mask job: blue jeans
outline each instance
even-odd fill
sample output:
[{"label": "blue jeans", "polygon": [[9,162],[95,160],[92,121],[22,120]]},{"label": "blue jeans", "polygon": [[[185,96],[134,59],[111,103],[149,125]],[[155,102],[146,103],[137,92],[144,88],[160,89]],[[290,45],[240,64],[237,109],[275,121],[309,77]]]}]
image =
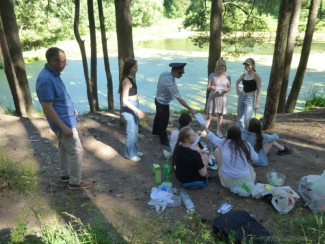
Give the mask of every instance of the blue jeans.
[{"label": "blue jeans", "polygon": [[[125,146],[125,150],[124,157],[128,159],[132,158],[133,157],[137,155],[138,149],[137,145],[138,139],[138,117],[135,112],[126,107],[123,106],[121,112],[122,110],[122,117],[123,116],[126,123],[126,131]],[[133,105],[137,107],[139,106],[138,100],[129,100],[129,102]]]},{"label": "blue jeans", "polygon": [[206,181],[196,181],[188,183],[182,183],[182,185],[183,187],[188,189],[203,188],[206,186],[207,186],[208,183],[208,179],[204,180]]},{"label": "blue jeans", "polygon": [[240,129],[247,129],[249,122],[252,117],[254,108],[255,94],[245,94],[243,91],[238,98],[237,113],[237,117],[238,125]]}]

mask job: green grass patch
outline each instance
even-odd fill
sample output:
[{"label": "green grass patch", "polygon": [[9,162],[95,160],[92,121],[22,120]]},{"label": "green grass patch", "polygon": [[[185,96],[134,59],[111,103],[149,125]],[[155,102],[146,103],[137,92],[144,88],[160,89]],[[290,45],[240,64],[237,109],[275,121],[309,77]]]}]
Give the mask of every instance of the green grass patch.
[{"label": "green grass patch", "polygon": [[5,154],[1,148],[0,151],[0,185],[3,187],[7,187],[12,189],[16,189],[22,192],[27,191],[31,191],[35,190],[37,182],[35,176],[36,172],[33,167],[31,162],[23,162],[17,161],[15,162],[9,159]]},{"label": "green grass patch", "polygon": [[303,111],[307,111],[313,108],[318,107],[325,107],[325,93],[321,91],[314,86],[310,91],[306,99],[305,107],[303,110]]},{"label": "green grass patch", "polygon": [[29,63],[38,61],[45,60],[40,56],[35,56],[31,57],[24,57],[24,61],[25,63]]}]

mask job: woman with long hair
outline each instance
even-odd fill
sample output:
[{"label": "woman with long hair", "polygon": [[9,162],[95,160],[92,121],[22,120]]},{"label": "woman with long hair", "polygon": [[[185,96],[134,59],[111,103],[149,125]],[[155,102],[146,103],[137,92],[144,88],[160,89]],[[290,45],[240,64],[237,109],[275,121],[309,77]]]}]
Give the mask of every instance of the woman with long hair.
[{"label": "woman with long hair", "polygon": [[267,156],[266,156],[271,149],[272,147],[278,150],[277,154],[280,155],[290,154],[292,150],[285,146],[283,146],[275,141],[279,140],[279,136],[275,133],[270,135],[268,134],[262,133],[262,129],[261,122],[253,117],[249,122],[248,129],[246,130],[242,130],[242,138],[250,143],[251,143],[254,148],[254,150],[258,153],[259,159],[254,161],[253,160],[253,165],[258,166],[266,166],[268,165],[268,161]]},{"label": "woman with long hair", "polygon": [[[249,58],[244,61],[246,73],[242,74],[236,82],[236,89],[238,97],[237,113],[237,117],[238,125],[241,129],[247,129],[249,121],[252,117],[253,111],[259,109],[259,104],[261,89],[261,79],[260,75],[256,73],[255,62],[253,58]],[[242,82],[243,86],[243,90],[239,90],[239,83]],[[256,95],[256,100],[254,99]]]},{"label": "woman with long hair", "polygon": [[208,130],[204,124],[201,128],[205,129],[211,142],[217,146],[217,148],[215,151],[215,157],[219,168],[218,172],[221,184],[223,186],[231,190],[235,185],[240,184],[244,182],[255,182],[256,174],[250,162],[258,159],[258,156],[254,149],[250,143],[243,140],[242,141],[241,132],[238,126],[229,126],[227,133],[226,138],[220,138]]},{"label": "woman with long hair", "polygon": [[210,74],[208,81],[207,89],[210,90],[206,108],[207,116],[207,122],[206,127],[208,128],[210,124],[213,114],[217,114],[218,119],[217,124],[217,136],[223,137],[221,130],[221,125],[223,121],[223,115],[227,113],[227,98],[226,93],[231,90],[231,80],[230,76],[226,74],[227,67],[225,62],[222,58],[217,61],[216,65],[215,72]]},{"label": "woman with long hair", "polygon": [[205,154],[206,160],[202,160],[202,155],[196,150],[191,149],[191,145],[195,142],[197,134],[189,127],[187,126],[180,129],[179,133],[175,148],[172,155],[172,169],[175,164],[176,168],[175,175],[177,179],[181,182],[183,187],[191,189],[196,188],[200,188],[204,187],[208,184],[207,175],[208,158],[208,154]]},{"label": "woman with long hair", "polygon": [[143,153],[138,151],[138,145],[137,147],[138,137],[138,119],[141,119],[145,117],[145,115],[139,108],[139,104],[137,92],[137,88],[135,76],[138,70],[138,65],[136,60],[132,58],[127,58],[124,64],[121,78],[118,91],[120,94],[121,113],[126,123],[126,127],[125,150],[124,157],[133,161],[140,161]]}]

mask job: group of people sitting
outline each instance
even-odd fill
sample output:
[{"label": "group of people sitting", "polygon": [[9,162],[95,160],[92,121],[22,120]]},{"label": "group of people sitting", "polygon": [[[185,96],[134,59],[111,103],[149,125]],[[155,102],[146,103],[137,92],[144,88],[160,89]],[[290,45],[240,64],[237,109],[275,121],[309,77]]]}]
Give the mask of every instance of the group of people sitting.
[{"label": "group of people sitting", "polygon": [[[209,140],[218,148],[213,152],[219,169],[218,173],[220,180],[222,186],[231,189],[236,185],[245,182],[255,182],[256,176],[253,166],[264,166],[268,165],[267,153],[274,147],[277,151],[278,156],[291,153],[291,151],[288,147],[280,145],[277,141],[280,137],[276,134],[269,135],[262,132],[261,122],[253,117],[249,122],[247,130],[234,125],[229,125],[225,138],[218,137],[208,129],[206,125],[201,125],[203,130],[207,133]],[[173,153],[171,158],[172,166],[176,167],[175,174],[176,178],[181,182],[183,187],[188,188],[196,188],[205,187],[208,183],[208,170],[209,152],[201,149],[198,145],[198,135],[190,128],[191,118],[189,114],[182,114],[179,119],[180,126],[178,130],[174,130],[171,136],[170,145]]]}]

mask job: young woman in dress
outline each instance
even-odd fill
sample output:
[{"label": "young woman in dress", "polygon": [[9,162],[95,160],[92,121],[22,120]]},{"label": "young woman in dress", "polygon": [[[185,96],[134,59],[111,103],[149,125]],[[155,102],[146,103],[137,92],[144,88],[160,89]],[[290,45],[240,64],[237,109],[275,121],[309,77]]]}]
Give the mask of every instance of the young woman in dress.
[{"label": "young woman in dress", "polygon": [[254,149],[250,143],[242,140],[241,131],[238,126],[229,126],[227,133],[226,138],[220,138],[215,135],[207,129],[205,125],[202,125],[202,128],[206,131],[211,142],[213,143],[218,147],[215,151],[215,157],[219,168],[218,172],[220,181],[222,186],[227,188],[231,190],[235,185],[244,183],[245,182],[255,182],[256,174],[250,162],[258,160],[258,156]]},{"label": "young woman in dress", "polygon": [[268,161],[267,156],[266,156],[271,149],[272,147],[278,150],[277,154],[280,155],[290,154],[292,151],[288,147],[280,145],[280,144],[275,141],[279,140],[279,136],[275,133],[270,135],[268,134],[262,133],[262,128],[261,123],[258,119],[252,118],[249,122],[248,129],[246,130],[242,129],[242,138],[250,143],[258,154],[259,158],[259,159],[252,162],[256,166],[266,166],[268,165]]},{"label": "young woman in dress", "polygon": [[[256,73],[255,66],[255,62],[253,58],[249,58],[244,61],[246,73],[242,74],[236,83],[236,89],[238,97],[237,114],[237,119],[240,129],[247,129],[248,124],[250,119],[251,119],[253,114],[253,110],[257,110],[259,108],[259,104],[261,87],[261,76]],[[239,83],[242,82],[243,86],[242,92],[239,88]],[[254,99],[256,94],[256,100]]]},{"label": "young woman in dress", "polygon": [[[182,128],[179,132],[178,139],[172,156],[172,168],[174,168],[173,166],[176,165],[176,169],[175,174],[176,178],[181,182],[183,187],[192,189],[195,188],[205,187],[208,183],[207,176],[207,168],[208,164],[207,160],[202,160],[202,157],[198,151],[191,149],[191,145],[195,142],[197,134],[189,127],[187,126]],[[208,153],[206,156],[208,157]]]},{"label": "young woman in dress", "polygon": [[223,137],[220,128],[223,121],[223,115],[227,113],[227,98],[226,93],[231,90],[231,80],[230,76],[226,74],[227,66],[226,68],[226,63],[223,59],[219,59],[216,64],[216,72],[210,74],[208,81],[207,89],[210,90],[209,97],[207,103],[206,109],[207,113],[207,122],[206,126],[209,127],[213,114],[217,114],[218,119],[217,126],[217,134],[219,137]]},{"label": "young woman in dress", "polygon": [[138,70],[138,66],[137,61],[131,58],[126,59],[123,67],[122,76],[119,85],[119,89],[121,105],[121,113],[126,123],[126,127],[125,150],[124,157],[133,161],[140,161],[143,153],[138,151],[138,145],[137,147],[138,137],[138,119],[141,119],[145,117],[145,114],[138,108],[139,106],[135,76]]}]

